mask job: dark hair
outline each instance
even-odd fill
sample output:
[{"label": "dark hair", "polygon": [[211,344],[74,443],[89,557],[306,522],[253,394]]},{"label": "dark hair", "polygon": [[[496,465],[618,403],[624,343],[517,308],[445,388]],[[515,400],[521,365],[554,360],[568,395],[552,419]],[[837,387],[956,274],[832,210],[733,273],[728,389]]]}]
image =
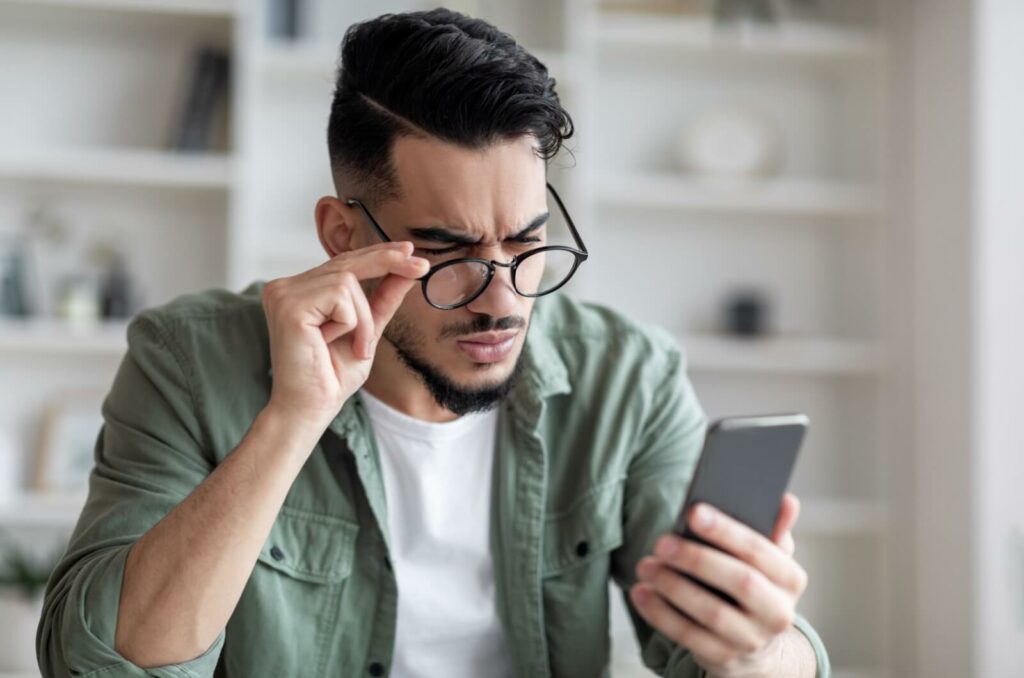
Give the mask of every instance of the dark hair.
[{"label": "dark hair", "polygon": [[554,83],[544,64],[518,44],[514,38],[485,21],[443,8],[433,10],[388,14],[350,26],[344,36],[327,133],[329,154],[336,185],[345,183],[345,190],[371,205],[399,197],[400,190],[391,157],[393,141],[402,136],[431,136],[472,149],[482,149],[498,142],[531,133],[538,141],[537,154],[548,162],[573,133],[572,119],[561,106]]}]

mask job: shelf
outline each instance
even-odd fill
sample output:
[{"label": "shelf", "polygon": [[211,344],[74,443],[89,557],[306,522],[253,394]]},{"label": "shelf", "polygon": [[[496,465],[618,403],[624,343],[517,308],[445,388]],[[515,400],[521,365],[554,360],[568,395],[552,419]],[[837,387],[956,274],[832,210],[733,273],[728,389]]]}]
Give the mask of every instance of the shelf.
[{"label": "shelf", "polygon": [[747,214],[782,214],[812,216],[848,217],[867,216],[877,212],[877,202],[873,190],[860,184],[825,180],[793,178],[743,179],[732,180],[690,177],[682,173],[632,173],[606,177],[599,182],[596,199],[605,205],[627,207],[675,209],[679,210]]},{"label": "shelf", "polygon": [[86,499],[85,491],[67,494],[46,493],[29,490],[25,490],[10,497],[0,497],[0,525],[24,527],[72,527],[77,520]]},{"label": "shelf", "polygon": [[24,319],[0,318],[0,354],[34,354],[78,356],[85,355],[117,357],[127,349],[127,321],[104,321],[90,324],[72,323],[58,318],[46,317]]},{"label": "shelf", "polygon": [[807,499],[802,501],[800,515],[795,530],[796,534],[821,535],[831,536],[835,535],[878,534],[884,533],[886,524],[884,508],[880,502],[852,500]]},{"label": "shelf", "polygon": [[749,338],[710,334],[683,334],[678,337],[688,356],[690,370],[697,372],[717,372],[827,375],[868,375],[876,373],[882,367],[878,349],[868,342],[824,338],[773,336],[761,338]]},{"label": "shelf", "polygon": [[231,162],[227,154],[195,153],[141,149],[87,148],[70,148],[27,151],[9,150],[0,151],[0,178],[26,179],[62,182],[172,188],[227,190],[231,183]]},{"label": "shelf", "polygon": [[871,59],[885,54],[882,41],[868,31],[795,22],[783,22],[777,25],[760,25],[718,26],[712,19],[691,19],[674,17],[606,14],[598,20],[597,38],[601,46],[627,48],[668,48],[687,52],[696,55],[801,58],[809,60],[827,59],[832,60]]},{"label": "shelf", "polygon": [[232,17],[239,11],[235,0],[0,0],[0,5],[32,5],[38,7],[50,7],[68,9],[74,8],[129,12],[155,13],[177,15],[194,15],[218,17]]}]

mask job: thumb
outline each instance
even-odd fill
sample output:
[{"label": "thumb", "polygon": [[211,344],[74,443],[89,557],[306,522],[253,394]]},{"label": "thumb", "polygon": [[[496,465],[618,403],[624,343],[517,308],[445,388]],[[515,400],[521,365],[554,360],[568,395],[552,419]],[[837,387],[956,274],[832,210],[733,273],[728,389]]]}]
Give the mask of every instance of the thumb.
[{"label": "thumb", "polygon": [[390,321],[407,294],[418,281],[393,274],[389,274],[381,281],[373,291],[368,301],[374,320],[375,338],[379,340],[386,326]]}]

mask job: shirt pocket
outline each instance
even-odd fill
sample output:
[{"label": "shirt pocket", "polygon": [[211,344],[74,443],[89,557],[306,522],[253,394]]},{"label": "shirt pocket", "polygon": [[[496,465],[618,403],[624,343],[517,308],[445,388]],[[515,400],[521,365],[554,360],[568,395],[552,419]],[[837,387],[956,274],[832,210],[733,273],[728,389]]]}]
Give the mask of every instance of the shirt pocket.
[{"label": "shirt pocket", "polygon": [[353,569],[359,524],[348,519],[305,511],[285,506],[281,510],[259,554],[252,574],[229,624],[223,657],[228,675],[269,675],[300,678],[325,675],[329,649],[336,644],[342,598]]},{"label": "shirt pocket", "polygon": [[567,508],[548,515],[544,524],[541,570],[545,627],[553,676],[595,676],[604,674],[609,660],[608,619],[610,553],[623,543],[622,508],[624,481],[620,479],[591,488],[571,502]]}]

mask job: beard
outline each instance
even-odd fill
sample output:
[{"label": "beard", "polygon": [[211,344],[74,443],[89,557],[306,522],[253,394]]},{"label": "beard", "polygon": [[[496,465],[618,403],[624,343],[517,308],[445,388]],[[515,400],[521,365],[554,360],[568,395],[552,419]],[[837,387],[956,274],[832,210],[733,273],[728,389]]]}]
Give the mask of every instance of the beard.
[{"label": "beard", "polygon": [[[427,346],[427,340],[415,326],[396,316],[386,326],[383,337],[393,345],[400,359],[423,383],[437,404],[459,416],[474,412],[483,412],[493,408],[507,397],[514,387],[522,371],[525,353],[525,340],[511,372],[504,380],[471,387],[458,384],[441,370],[422,357],[422,347]],[[477,315],[471,321],[447,326],[441,332],[439,339],[483,332],[527,327],[527,321],[518,315],[498,319],[485,315]]]}]

